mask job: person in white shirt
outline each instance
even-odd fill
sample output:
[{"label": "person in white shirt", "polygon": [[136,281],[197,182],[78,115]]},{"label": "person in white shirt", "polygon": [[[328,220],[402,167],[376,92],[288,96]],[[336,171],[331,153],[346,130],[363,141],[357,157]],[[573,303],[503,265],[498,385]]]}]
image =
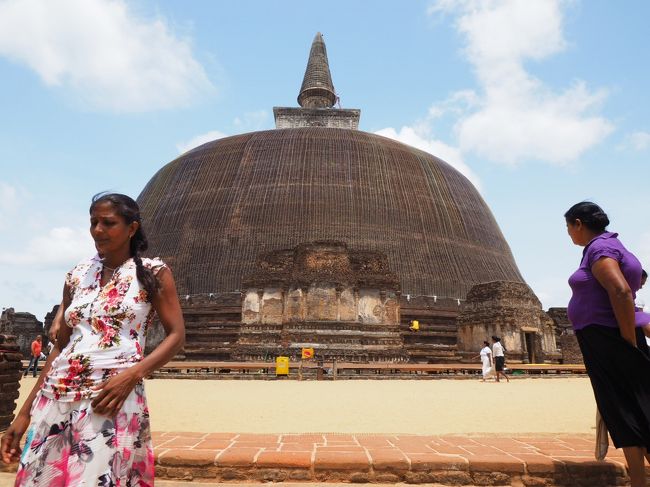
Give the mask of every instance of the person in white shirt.
[{"label": "person in white shirt", "polygon": [[504,372],[505,364],[505,360],[504,349],[501,343],[500,338],[496,336],[492,336],[493,345],[492,350],[495,364],[496,374],[496,382],[500,382],[500,376],[503,376],[509,383],[509,379]]},{"label": "person in white shirt", "polygon": [[482,363],[482,381],[484,382],[488,377],[492,376],[494,371],[492,357],[492,352],[489,345],[489,341],[483,341],[484,346],[479,353],[480,354],[473,358],[480,358]]}]

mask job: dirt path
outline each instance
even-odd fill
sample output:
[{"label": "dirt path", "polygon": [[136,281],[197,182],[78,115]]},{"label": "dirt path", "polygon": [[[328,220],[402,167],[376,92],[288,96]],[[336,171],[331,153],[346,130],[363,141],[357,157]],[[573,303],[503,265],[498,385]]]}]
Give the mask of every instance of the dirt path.
[{"label": "dirt path", "polygon": [[[595,404],[589,381],[585,378],[517,378],[508,383],[483,383],[477,380],[402,380],[390,381],[356,380],[329,382],[205,380],[150,380],[146,385],[153,427],[154,431],[175,431],[281,433],[314,432],[435,434],[594,433]],[[25,377],[21,393],[22,401],[34,383],[34,379]]]}]

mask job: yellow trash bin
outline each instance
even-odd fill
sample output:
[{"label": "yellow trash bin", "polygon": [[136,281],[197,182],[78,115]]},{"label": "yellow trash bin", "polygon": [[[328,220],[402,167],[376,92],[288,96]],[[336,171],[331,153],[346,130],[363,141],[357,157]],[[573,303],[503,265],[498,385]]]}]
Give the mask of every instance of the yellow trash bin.
[{"label": "yellow trash bin", "polygon": [[278,356],[276,359],[276,376],[280,376],[283,375],[285,376],[289,374],[289,357],[283,356]]}]

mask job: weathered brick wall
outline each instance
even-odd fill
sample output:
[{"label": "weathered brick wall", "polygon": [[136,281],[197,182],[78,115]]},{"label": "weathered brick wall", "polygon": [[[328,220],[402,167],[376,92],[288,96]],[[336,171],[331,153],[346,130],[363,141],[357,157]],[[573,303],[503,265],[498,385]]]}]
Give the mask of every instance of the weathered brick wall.
[{"label": "weathered brick wall", "polygon": [[285,107],[274,107],[274,115],[277,129],[282,129],[302,127],[318,127],[341,128],[354,130],[358,129],[360,114],[360,110],[356,109],[297,108]]},{"label": "weathered brick wall", "polygon": [[31,354],[31,344],[37,335],[45,335],[43,323],[38,320],[35,315],[25,312],[15,312],[13,308],[6,308],[0,316],[0,333],[14,336],[21,353],[28,358]]},{"label": "weathered brick wall", "polygon": [[577,338],[573,332],[569,332],[559,336],[559,342],[562,353],[562,363],[569,364],[583,364],[583,357],[578,344]]},{"label": "weathered brick wall", "polygon": [[14,336],[0,334],[0,431],[5,430],[10,424],[14,416],[15,402],[19,395],[19,391],[22,365],[21,363],[22,357],[19,348]]}]

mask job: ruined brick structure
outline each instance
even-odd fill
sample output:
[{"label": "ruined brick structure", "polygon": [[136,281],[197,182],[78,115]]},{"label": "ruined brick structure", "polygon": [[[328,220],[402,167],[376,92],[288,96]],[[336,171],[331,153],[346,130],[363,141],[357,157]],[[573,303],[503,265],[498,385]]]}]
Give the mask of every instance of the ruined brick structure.
[{"label": "ruined brick structure", "polygon": [[264,254],[258,257],[258,270],[244,280],[244,295],[242,305],[242,327],[237,345],[236,359],[259,359],[280,354],[298,358],[302,348],[314,348],[318,358],[326,359],[376,361],[401,361],[406,360],[399,328],[400,319],[399,304],[400,290],[397,276],[390,270],[386,256],[378,252],[349,249],[344,242],[330,241],[319,241]]},{"label": "ruined brick structure", "polygon": [[[497,297],[490,301],[488,315],[500,320],[521,360],[556,360],[552,321],[543,312],[522,277],[492,213],[472,183],[443,160],[411,146],[358,129],[360,110],[341,108],[333,83],[323,37],[319,32],[313,41],[296,107],[274,107],[276,129],[226,137],[198,146],[165,165],[152,177],[138,198],[149,239],[149,256],[159,256],[172,267],[188,326],[187,342],[183,356],[188,359],[269,358],[269,350],[254,347],[258,335],[292,323],[303,323],[301,343],[316,343],[324,325],[341,328],[343,322],[351,333],[361,333],[370,326],[397,326],[397,335],[375,345],[385,348],[384,359],[429,362],[457,361],[476,344],[477,337],[465,335],[459,348],[456,319],[470,290],[483,283],[501,282],[518,284],[528,290],[527,305],[510,306],[513,297],[505,293],[502,309]],[[268,255],[267,266],[287,264],[284,271],[266,275],[275,278],[287,269],[301,269],[294,259],[296,250],[312,242],[339,242],[347,248],[351,274],[346,284],[362,278],[353,264],[354,253],[361,250],[385,256],[385,265],[395,274],[395,288],[374,287],[370,298],[356,284],[299,285],[287,279],[275,287],[261,278],[258,256]],[[407,325],[412,318],[420,321],[420,333],[410,333]],[[376,304],[383,311],[378,323],[372,323]],[[219,304],[220,296],[232,296],[232,302]],[[278,343],[271,335],[261,342]],[[378,357],[382,354],[361,355],[355,358]],[[466,309],[478,311],[477,301]],[[521,340],[533,340],[528,348]],[[239,307],[238,321],[232,312]]]},{"label": "ruined brick structure", "polygon": [[[402,287],[402,291],[413,296],[431,296],[462,300],[474,284],[498,280],[524,282],[492,213],[472,183],[447,163],[425,152],[390,139],[359,130],[314,126],[310,121],[309,126],[262,131],[222,138],[194,148],[161,168],[137,197],[147,229],[151,256],[160,256],[172,266],[180,296],[242,291],[242,279],[255,271],[256,257],[262,253],[322,240],[343,241],[351,248],[375,251],[385,254]],[[326,73],[325,88],[312,88],[309,74],[301,91],[301,107],[306,119],[329,116],[339,108],[322,108],[325,99],[331,105],[333,89],[324,55],[309,58],[310,72]]]},{"label": "ruined brick structure", "polygon": [[15,312],[14,308],[5,308],[0,316],[0,333],[15,336],[21,353],[26,357],[31,357],[31,344],[37,335],[41,335],[45,340],[45,332],[43,327],[43,323],[38,320],[33,314],[25,312]]},{"label": "ruined brick structure", "polygon": [[459,349],[467,355],[474,354],[483,347],[482,342],[494,335],[499,336],[507,352],[507,359],[513,362],[531,363],[558,362],[561,356],[556,344],[555,325],[552,319],[542,310],[540,301],[525,283],[500,281],[478,284],[470,291],[457,319]]},{"label": "ruined brick structure", "polygon": [[561,363],[578,364],[583,363],[583,358],[574,332],[567,315],[567,308],[561,308],[557,307],[548,309],[547,313],[554,322],[556,329],[557,340],[562,356]]},{"label": "ruined brick structure", "polygon": [[52,324],[55,317],[59,309],[60,305],[56,304],[58,305],[53,306],[52,310],[45,315],[44,322],[43,346],[44,348],[48,345],[49,341],[49,335]]},{"label": "ruined brick structure", "polygon": [[0,431],[5,430],[11,423],[14,417],[15,402],[19,395],[19,391],[22,365],[21,363],[22,355],[20,352],[19,347],[14,336],[0,333]]}]

